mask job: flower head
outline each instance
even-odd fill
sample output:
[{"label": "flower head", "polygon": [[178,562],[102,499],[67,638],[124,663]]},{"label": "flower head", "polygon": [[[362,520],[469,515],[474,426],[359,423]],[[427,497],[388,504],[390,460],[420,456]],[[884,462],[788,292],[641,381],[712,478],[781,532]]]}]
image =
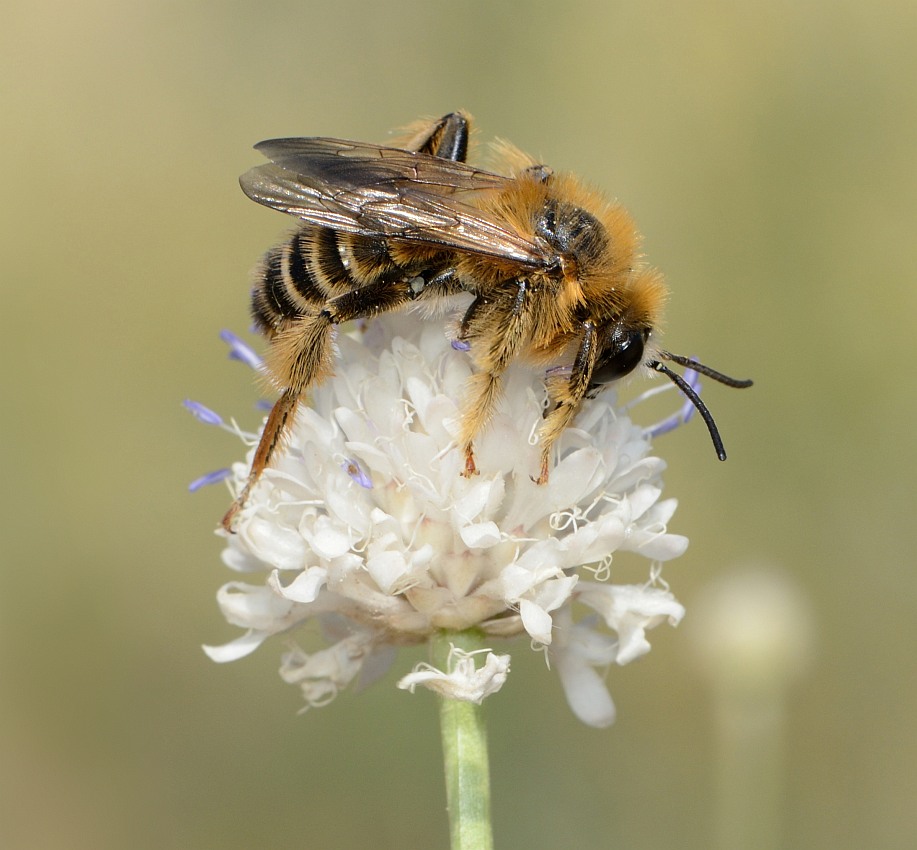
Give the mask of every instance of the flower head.
[{"label": "flower head", "polygon": [[[608,391],[586,404],[558,445],[558,461],[547,484],[537,486],[530,477],[538,468],[537,427],[542,417],[544,392],[540,378],[524,367],[509,369],[499,411],[476,444],[477,477],[462,477],[464,457],[455,440],[464,385],[472,370],[469,355],[446,338],[441,325],[410,316],[388,316],[338,339],[337,371],[300,410],[288,450],[263,476],[235,521],[237,533],[228,537],[223,562],[241,574],[266,576],[259,583],[237,580],[220,589],[217,600],[228,621],[248,631],[234,642],[206,650],[218,662],[243,657],[276,633],[293,637],[307,622],[319,626],[323,644],[310,652],[294,642],[281,661],[281,677],[300,686],[308,706],[323,705],[354,680],[377,677],[391,664],[399,646],[423,643],[440,630],[480,629],[490,640],[526,635],[554,661],[572,709],[588,724],[610,724],[615,710],[597,668],[626,663],[649,651],[645,631],[662,622],[678,623],[684,610],[658,578],[658,564],[683,553],[687,539],[667,532],[675,500],[661,500],[663,461],[650,455],[649,432],[631,422]],[[438,676],[427,668],[404,682],[479,696],[473,658]],[[613,557],[626,550],[648,560],[645,584],[610,584]],[[484,692],[496,690],[508,673],[508,656],[487,656]],[[249,470],[248,462],[233,466],[235,487],[241,489]]]}]

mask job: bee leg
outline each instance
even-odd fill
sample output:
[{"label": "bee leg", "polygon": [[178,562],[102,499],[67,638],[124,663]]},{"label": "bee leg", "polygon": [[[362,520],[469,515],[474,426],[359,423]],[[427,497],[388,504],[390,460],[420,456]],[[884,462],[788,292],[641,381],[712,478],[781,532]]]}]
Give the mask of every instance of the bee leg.
[{"label": "bee leg", "polygon": [[595,325],[590,321],[585,321],[582,327],[583,334],[569,379],[558,381],[548,381],[549,398],[555,403],[553,408],[546,412],[544,420],[539,431],[539,441],[541,445],[541,455],[540,474],[534,481],[540,485],[548,482],[549,474],[550,454],[556,440],[571,423],[588,391],[598,355],[597,333]]},{"label": "bee leg", "polygon": [[415,143],[418,152],[454,161],[465,162],[467,157],[469,130],[468,119],[460,113],[455,112],[446,115],[437,121],[431,128],[427,137]]},{"label": "bee leg", "polygon": [[221,521],[223,528],[231,532],[234,518],[245,503],[278,448],[282,446],[294,422],[294,415],[301,396],[307,389],[329,375],[332,368],[332,336],[333,323],[326,308],[312,315],[301,317],[274,336],[269,358],[269,374],[283,377],[285,388],[269,414],[256,449],[249,476],[243,489]]},{"label": "bee leg", "polygon": [[353,319],[367,317],[398,308],[415,297],[408,281],[376,283],[352,290],[326,302],[323,308],[312,315],[301,317],[275,336],[270,355],[269,374],[284,376],[285,388],[270,413],[255,453],[250,474],[245,486],[222,520],[222,526],[229,532],[236,516],[292,427],[295,411],[301,396],[307,389],[330,375],[333,363],[332,344],[334,326]]},{"label": "bee leg", "polygon": [[[456,342],[467,350],[468,346],[467,340],[472,322],[477,314],[485,303],[483,296],[478,296],[471,303],[461,321]],[[466,437],[464,442],[465,465],[462,474],[466,478],[477,474],[473,453],[473,446],[471,437]],[[477,374],[470,379],[469,385],[466,389],[466,394],[470,396],[472,392],[471,382],[480,379]],[[472,425],[469,429],[477,430],[477,425]],[[463,432],[465,429],[465,421],[463,417]],[[496,389],[491,385],[490,391]]]},{"label": "bee leg", "polygon": [[[473,302],[462,323],[461,336],[471,338],[488,336],[488,345],[472,349],[479,372],[471,376],[467,384],[459,437],[465,456],[464,478],[477,474],[473,448],[474,439],[491,419],[500,395],[502,374],[521,348],[530,331],[531,319],[531,286],[525,278],[516,281],[516,289],[511,306],[503,300],[488,302],[480,297]],[[491,337],[495,324],[498,328],[495,336]]]},{"label": "bee leg", "polygon": [[245,485],[222,519],[221,524],[226,531],[232,532],[232,525],[235,517],[247,500],[253,488],[258,481],[277,447],[281,443],[291,424],[298,402],[300,393],[292,388],[287,388],[273,406],[264,428],[252,462],[250,473]]},{"label": "bee leg", "polygon": [[474,459],[474,438],[486,425],[490,419],[499,396],[500,388],[500,374],[493,372],[479,372],[470,378],[466,387],[465,411],[462,417],[460,429],[460,443],[463,447],[465,461],[462,475],[467,478],[479,474]]},{"label": "bee leg", "polygon": [[293,394],[297,397],[309,387],[329,376],[333,368],[333,353],[332,346],[334,326],[356,319],[367,318],[399,308],[416,297],[409,280],[383,281],[353,289],[327,301],[314,315],[303,317],[276,337],[269,368],[270,374],[286,376],[286,394]]},{"label": "bee leg", "polygon": [[550,167],[543,164],[536,164],[525,168],[522,173],[531,176],[541,183],[548,183],[553,176],[554,172]]},{"label": "bee leg", "polygon": [[418,300],[427,298],[442,299],[463,293],[467,291],[457,276],[455,267],[448,267],[441,270],[435,270],[421,274],[409,280],[408,284],[411,290],[411,297]]},{"label": "bee leg", "polygon": [[467,309],[459,325],[457,340],[463,343],[467,342],[471,326],[477,314],[486,303],[483,296],[477,296],[471,303]]}]

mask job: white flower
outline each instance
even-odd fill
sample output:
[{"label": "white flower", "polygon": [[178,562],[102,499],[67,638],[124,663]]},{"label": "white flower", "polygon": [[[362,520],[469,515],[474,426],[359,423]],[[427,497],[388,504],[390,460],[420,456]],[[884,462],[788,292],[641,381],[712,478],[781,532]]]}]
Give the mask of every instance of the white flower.
[{"label": "white flower", "polygon": [[[363,680],[382,674],[400,646],[426,642],[438,630],[480,629],[490,641],[525,634],[554,661],[572,708],[581,719],[593,725],[610,724],[615,712],[598,668],[627,663],[650,650],[645,631],[663,622],[678,623],[684,611],[667,590],[656,585],[657,565],[685,552],[687,538],[666,531],[676,502],[661,499],[663,461],[649,455],[649,431],[633,424],[608,390],[587,404],[559,442],[557,463],[546,486],[530,480],[540,464],[535,438],[544,399],[541,377],[522,367],[509,370],[499,411],[476,443],[477,477],[462,477],[464,456],[454,441],[465,382],[472,370],[468,354],[451,346],[440,325],[409,315],[376,319],[367,329],[338,336],[337,374],[313,392],[310,403],[300,408],[289,449],[264,475],[239,515],[222,557],[229,568],[248,575],[268,573],[259,585],[237,580],[222,587],[217,598],[226,619],[248,631],[225,646],[205,648],[214,661],[234,660],[253,651],[270,636],[317,623],[321,631],[321,645],[308,652],[295,643],[284,657],[280,675],[301,687],[308,706],[322,705],[359,676]],[[509,659],[490,654],[480,671],[469,656],[445,674],[425,669],[401,680],[479,699],[503,683]],[[609,584],[613,555],[628,551],[647,560],[648,578],[644,586]],[[232,467],[235,488],[242,487],[250,467],[247,461]],[[573,602],[596,613],[575,622]]]},{"label": "white flower", "polygon": [[417,685],[422,685],[447,698],[472,702],[480,705],[485,697],[497,692],[506,681],[510,665],[510,655],[497,656],[488,650],[484,664],[480,668],[476,668],[472,653],[466,652],[452,645],[449,654],[449,669],[445,673],[427,664],[419,664],[413,672],[402,678],[398,683],[398,687],[413,692]]}]

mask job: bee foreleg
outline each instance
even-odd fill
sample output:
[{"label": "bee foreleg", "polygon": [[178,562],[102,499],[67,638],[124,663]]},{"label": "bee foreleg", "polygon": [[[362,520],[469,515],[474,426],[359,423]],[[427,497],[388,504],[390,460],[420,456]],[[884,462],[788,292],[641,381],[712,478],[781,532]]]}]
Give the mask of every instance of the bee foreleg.
[{"label": "bee foreleg", "polygon": [[491,419],[501,390],[501,376],[511,361],[517,356],[525,341],[529,337],[532,320],[531,299],[531,285],[527,279],[518,279],[514,291],[505,293],[506,297],[493,301],[485,301],[481,296],[473,302],[462,322],[461,336],[473,341],[472,354],[480,371],[469,379],[466,389],[459,439],[465,454],[464,476],[469,477],[477,473],[473,449],[474,439]]},{"label": "bee foreleg", "polygon": [[539,433],[539,440],[541,447],[540,475],[534,481],[538,484],[545,484],[549,477],[550,454],[556,440],[571,423],[588,391],[598,355],[597,333],[595,325],[590,321],[585,321],[582,326],[583,334],[569,378],[565,380],[548,382],[549,398],[555,405],[546,412]]}]

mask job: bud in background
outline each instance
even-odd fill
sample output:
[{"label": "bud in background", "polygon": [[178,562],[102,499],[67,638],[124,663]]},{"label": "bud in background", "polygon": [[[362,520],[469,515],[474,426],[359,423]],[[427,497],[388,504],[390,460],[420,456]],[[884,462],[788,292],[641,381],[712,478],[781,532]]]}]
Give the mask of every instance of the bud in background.
[{"label": "bud in background", "polygon": [[801,589],[778,568],[766,564],[741,568],[716,578],[695,599],[688,627],[697,664],[712,687],[716,750],[716,847],[726,850],[773,850],[783,846],[781,812],[785,795],[784,755],[788,689],[809,667],[813,653],[814,627],[810,606]]}]

